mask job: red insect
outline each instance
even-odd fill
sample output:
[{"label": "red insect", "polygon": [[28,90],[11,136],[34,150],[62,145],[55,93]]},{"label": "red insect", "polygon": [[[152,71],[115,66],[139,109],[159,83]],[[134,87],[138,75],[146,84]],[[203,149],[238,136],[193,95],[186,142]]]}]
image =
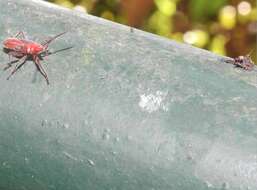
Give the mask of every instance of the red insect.
[{"label": "red insect", "polygon": [[10,57],[14,57],[18,59],[16,60],[11,62],[7,64],[7,66],[3,69],[5,70],[11,67],[13,63],[14,63],[18,62],[15,67],[12,71],[10,75],[8,76],[7,80],[18,70],[29,60],[33,60],[38,70],[44,77],[49,86],[49,82],[47,74],[39,61],[43,59],[41,58],[50,55],[51,54],[48,49],[49,44],[54,40],[65,33],[67,32],[65,32],[61,33],[49,39],[42,43],[39,43],[26,39],[24,34],[23,32],[19,32],[14,36],[16,37],[7,38],[3,43],[4,52],[6,52],[9,56]]}]

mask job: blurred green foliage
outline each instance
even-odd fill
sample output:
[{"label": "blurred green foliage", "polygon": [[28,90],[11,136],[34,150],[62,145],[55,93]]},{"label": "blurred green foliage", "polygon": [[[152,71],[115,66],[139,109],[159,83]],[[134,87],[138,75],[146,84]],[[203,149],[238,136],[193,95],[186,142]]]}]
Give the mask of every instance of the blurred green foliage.
[{"label": "blurred green foliage", "polygon": [[[63,6],[97,16],[134,27],[182,42],[188,43],[198,47],[207,49],[221,55],[228,55],[232,57],[246,54],[252,50],[256,52],[257,15],[256,0],[168,0],[48,0]],[[252,58],[256,61],[256,53],[253,53]]]},{"label": "blurred green foliage", "polygon": [[227,4],[227,0],[211,0],[213,1],[207,0],[191,0],[189,4],[190,10],[190,15],[193,21],[198,22],[208,21],[215,17],[220,9],[225,5]]}]

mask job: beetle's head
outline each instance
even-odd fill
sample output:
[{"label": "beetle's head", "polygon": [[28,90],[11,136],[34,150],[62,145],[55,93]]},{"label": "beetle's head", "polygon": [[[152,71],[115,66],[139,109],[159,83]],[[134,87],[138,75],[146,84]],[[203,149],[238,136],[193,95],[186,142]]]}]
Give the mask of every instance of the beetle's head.
[{"label": "beetle's head", "polygon": [[45,57],[51,54],[51,52],[47,49],[44,50],[39,53],[39,57],[41,60]]}]

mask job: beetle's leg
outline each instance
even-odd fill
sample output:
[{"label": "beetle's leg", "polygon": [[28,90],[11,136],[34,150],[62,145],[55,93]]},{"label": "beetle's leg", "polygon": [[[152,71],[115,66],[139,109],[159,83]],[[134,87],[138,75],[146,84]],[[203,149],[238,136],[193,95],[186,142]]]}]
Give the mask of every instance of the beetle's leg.
[{"label": "beetle's leg", "polygon": [[16,51],[12,51],[8,52],[8,55],[12,57],[21,58],[25,55],[24,54]]},{"label": "beetle's leg", "polygon": [[9,80],[11,76],[25,64],[27,60],[27,56],[25,56],[19,60],[22,60],[20,64],[17,64],[11,73],[7,78],[7,80]]},{"label": "beetle's leg", "polygon": [[[6,70],[12,66],[13,64],[17,62],[24,57],[24,54],[23,54],[19,52],[14,51],[10,51],[9,53],[8,51],[9,61],[6,66],[5,68],[4,66],[4,70]],[[16,60],[12,60],[12,57],[18,58]]]},{"label": "beetle's leg", "polygon": [[21,31],[19,31],[15,36],[17,39],[20,35],[21,37],[21,39],[26,39],[26,38],[23,32]]},{"label": "beetle's leg", "polygon": [[37,56],[33,56],[33,59],[35,63],[37,68],[39,71],[44,77],[48,85],[49,85],[49,82],[48,77],[44,69],[40,63],[39,57]]},{"label": "beetle's leg", "polygon": [[11,61],[7,63],[3,70],[6,70],[10,68],[13,64],[18,62],[20,59],[16,59],[16,60]]},{"label": "beetle's leg", "polygon": [[[8,56],[9,62],[6,64],[10,67],[12,65],[14,60],[12,60],[12,56],[13,57],[10,53],[9,51]],[[4,70],[6,70],[5,68]],[[15,62],[14,61],[14,63],[15,63]]]},{"label": "beetle's leg", "polygon": [[234,64],[235,62],[235,60],[233,59],[228,59],[224,60],[227,64],[228,63]]}]

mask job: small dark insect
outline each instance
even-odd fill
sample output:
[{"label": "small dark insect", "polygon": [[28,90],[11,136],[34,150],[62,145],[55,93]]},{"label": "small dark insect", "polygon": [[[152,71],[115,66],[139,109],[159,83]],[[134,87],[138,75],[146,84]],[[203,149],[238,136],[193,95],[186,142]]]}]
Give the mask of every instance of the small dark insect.
[{"label": "small dark insect", "polygon": [[245,56],[241,56],[234,58],[233,58],[230,60],[225,60],[226,63],[230,63],[245,70],[251,71],[252,69],[253,71],[254,66],[254,62],[252,60],[250,56],[250,53]]},{"label": "small dark insect", "polygon": [[14,36],[16,37],[7,38],[3,43],[3,51],[9,55],[9,57],[14,57],[18,59],[7,63],[7,66],[3,69],[5,70],[9,69],[12,65],[12,64],[17,63],[11,73],[7,78],[7,80],[18,70],[27,62],[25,61],[31,60],[34,62],[38,70],[44,77],[49,86],[49,82],[47,74],[42,66],[40,62],[41,59],[42,61],[44,56],[45,57],[51,54],[52,54],[48,49],[49,44],[54,40],[60,36],[66,33],[67,32],[63,32],[55,36],[50,38],[44,42],[43,43],[39,43],[26,39],[24,34],[23,32],[19,32]]}]

